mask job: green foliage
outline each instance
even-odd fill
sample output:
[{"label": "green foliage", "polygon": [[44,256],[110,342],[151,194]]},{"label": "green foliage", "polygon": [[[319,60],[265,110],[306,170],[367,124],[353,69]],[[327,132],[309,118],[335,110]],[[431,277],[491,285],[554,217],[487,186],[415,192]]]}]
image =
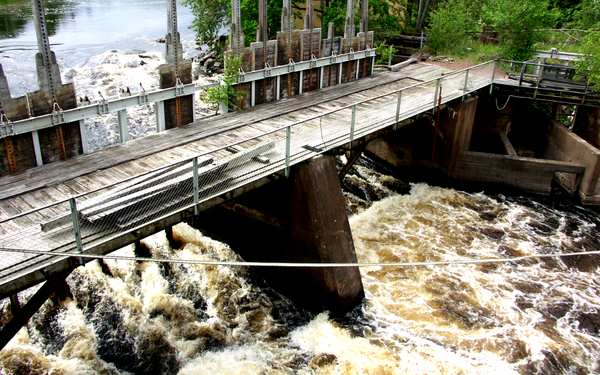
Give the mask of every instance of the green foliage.
[{"label": "green foliage", "polygon": [[591,29],[600,30],[600,0],[582,0],[574,13],[572,25],[579,28],[584,29]]},{"label": "green foliage", "polygon": [[[244,33],[246,43],[248,44],[256,41],[256,36],[258,25],[259,14],[258,13],[258,0],[240,0],[240,10],[242,18],[242,29]],[[267,1],[267,23],[270,37],[274,37],[276,32],[280,30],[281,22],[282,1]]]},{"label": "green foliage", "polygon": [[600,43],[597,42],[600,40],[600,31],[595,31],[588,34],[583,44],[583,50],[587,57],[576,64],[578,71],[581,75],[587,75],[589,82],[595,89],[600,91]]},{"label": "green foliage", "polygon": [[532,56],[535,44],[540,40],[542,35],[538,30],[555,24],[558,18],[558,14],[555,10],[551,10],[548,0],[490,0],[485,3],[484,8],[484,19],[487,24],[492,25],[499,34],[502,47],[502,54],[504,58],[519,60],[527,60]]},{"label": "green foliage", "polygon": [[379,64],[386,65],[390,63],[394,56],[396,52],[396,50],[393,46],[389,46],[384,42],[380,42],[376,47],[376,52],[377,58],[376,63]]},{"label": "green foliage", "polygon": [[223,77],[220,85],[208,88],[202,98],[206,102],[214,106],[217,112],[220,104],[224,104],[228,107],[236,103],[241,96],[241,94],[234,89],[233,85],[237,83],[239,78],[239,73],[241,65],[241,61],[239,57],[229,56],[225,60],[225,68]]},{"label": "green foliage", "polygon": [[430,15],[430,22],[427,28],[427,45],[433,54],[448,53],[463,53],[470,40],[470,36],[469,32],[476,28],[478,23],[476,16],[472,11],[469,0],[449,0],[440,4]]},{"label": "green foliage", "polygon": [[230,0],[183,0],[184,5],[189,6],[194,16],[194,20],[192,24],[192,28],[196,33],[197,41],[202,44],[207,44],[212,48],[216,48],[219,35],[219,31],[230,22]]},{"label": "green foliage", "polygon": [[330,22],[334,22],[334,31],[336,35],[343,35],[344,31],[346,12],[346,0],[331,0],[328,6],[323,10],[322,19],[322,23],[323,27],[322,31],[324,35],[326,35],[328,26]]}]

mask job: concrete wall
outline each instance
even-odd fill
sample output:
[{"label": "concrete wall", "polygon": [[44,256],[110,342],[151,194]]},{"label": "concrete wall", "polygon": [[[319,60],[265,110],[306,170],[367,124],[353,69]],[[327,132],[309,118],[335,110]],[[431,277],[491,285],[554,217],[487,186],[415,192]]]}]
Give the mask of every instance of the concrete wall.
[{"label": "concrete wall", "polygon": [[[546,156],[553,159],[576,163],[585,166],[585,172],[581,180],[579,190],[579,194],[584,204],[596,205],[600,205],[600,184],[597,182],[600,175],[600,150],[595,147],[582,138],[561,125],[555,123],[550,132],[546,152]],[[576,181],[573,176],[569,176],[561,175],[561,182],[568,189],[574,190]]]}]

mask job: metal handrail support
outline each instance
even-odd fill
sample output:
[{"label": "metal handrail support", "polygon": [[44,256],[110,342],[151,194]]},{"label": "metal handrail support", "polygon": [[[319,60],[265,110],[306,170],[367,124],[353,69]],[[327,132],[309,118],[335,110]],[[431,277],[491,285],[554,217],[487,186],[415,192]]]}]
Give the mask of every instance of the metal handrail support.
[{"label": "metal handrail support", "polygon": [[[376,100],[416,88],[425,86],[441,79],[442,78],[433,78],[433,79],[408,86],[386,93],[376,95],[367,99],[362,99],[350,104],[336,108],[276,129],[267,131],[250,137],[239,140],[227,145],[216,148],[182,160],[168,164],[164,166],[133,176],[124,179],[113,184],[125,183],[152,173],[179,165],[183,165],[195,158],[209,155],[226,149],[230,147],[239,145],[286,129],[291,133],[291,128],[298,125],[345,110],[353,108],[353,106]],[[71,197],[24,212],[5,219],[0,219],[0,224],[23,217],[41,210],[47,209],[56,205],[66,203],[72,198],[78,198],[104,190],[108,186],[103,186]],[[468,70],[473,70],[492,63],[491,61],[483,63],[446,74],[445,78],[462,73]]]},{"label": "metal handrail support", "polygon": [[[83,253],[83,248],[80,223],[79,214],[77,207],[76,199],[74,198],[69,199],[71,214],[71,218],[74,236],[77,249],[78,253]],[[83,265],[84,263],[82,258],[79,258],[80,264]]]},{"label": "metal handrail support", "polygon": [[194,210],[194,215],[198,217],[199,211],[199,207],[198,209],[199,201],[199,184],[198,163],[198,157],[193,158],[193,188]]}]

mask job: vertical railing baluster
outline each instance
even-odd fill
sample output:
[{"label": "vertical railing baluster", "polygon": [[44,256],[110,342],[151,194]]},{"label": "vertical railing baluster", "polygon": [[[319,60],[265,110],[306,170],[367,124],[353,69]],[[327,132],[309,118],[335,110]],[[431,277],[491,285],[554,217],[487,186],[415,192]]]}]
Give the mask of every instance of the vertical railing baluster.
[{"label": "vertical railing baluster", "polygon": [[467,68],[465,75],[465,79],[464,83],[463,90],[462,100],[464,101],[464,99],[468,90],[468,82],[470,70],[468,69]]},{"label": "vertical railing baluster", "polygon": [[194,210],[194,214],[196,217],[199,213],[199,209],[198,207],[199,201],[199,186],[198,165],[198,157],[193,158],[193,188]]},{"label": "vertical railing baluster", "polygon": [[352,109],[351,121],[350,134],[350,146],[352,149],[352,143],[354,139],[354,135],[356,123],[357,110],[357,106],[353,104]]},{"label": "vertical railing baluster", "polygon": [[433,112],[435,115],[436,109],[438,98],[439,92],[441,84],[441,78],[438,78],[436,81],[436,85],[434,93],[433,104]]},{"label": "vertical railing baluster", "polygon": [[493,90],[495,77],[497,64],[497,60],[494,60],[492,64],[492,70],[490,88],[490,94],[492,94]]},{"label": "vertical railing baluster", "polygon": [[399,123],[400,119],[401,107],[402,95],[402,91],[399,91],[398,94],[396,112],[396,124]]},{"label": "vertical railing baluster", "polygon": [[291,126],[286,127],[286,140],[285,161],[285,176],[289,178],[290,172],[290,162],[291,142]]},{"label": "vertical railing baluster", "polygon": [[[73,228],[73,232],[75,239],[76,246],[79,253],[83,253],[83,248],[81,234],[80,224],[79,217],[79,213],[77,207],[76,199],[74,198],[69,199],[71,214],[71,219]],[[82,258],[80,258],[80,264],[83,265],[84,263]]]}]

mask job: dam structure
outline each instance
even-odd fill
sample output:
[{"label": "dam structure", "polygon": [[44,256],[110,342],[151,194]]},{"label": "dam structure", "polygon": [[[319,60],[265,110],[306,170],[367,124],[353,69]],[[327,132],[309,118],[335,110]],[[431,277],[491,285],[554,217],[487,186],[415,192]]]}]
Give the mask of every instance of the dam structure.
[{"label": "dam structure", "polygon": [[[265,0],[259,1],[258,41],[246,46],[241,28],[239,0],[233,0],[230,46],[225,56],[239,59],[241,67],[235,89],[243,94],[228,113],[194,120],[194,92],[204,90],[192,81],[191,64],[182,57],[175,0],[168,3],[167,63],[159,68],[161,88],[79,106],[61,103],[62,90],[72,90],[72,84],[63,85],[43,27],[43,10],[35,6],[40,44],[40,92],[47,110],[28,112],[28,101],[34,94],[12,100],[5,81],[0,79],[3,111],[0,186],[0,297],[12,299],[14,317],[0,331],[0,346],[4,346],[51,295],[61,288],[72,270],[94,259],[79,255],[104,255],[135,243],[138,255],[145,256],[138,241],[163,230],[173,242],[172,226],[183,221],[238,248],[244,260],[274,262],[357,263],[339,180],[362,154],[368,154],[399,170],[435,171],[455,181],[506,186],[548,195],[558,186],[589,205],[600,205],[600,95],[584,82],[575,81],[570,65],[546,64],[543,59],[531,62],[491,61],[456,71],[421,62],[405,64],[398,71],[376,72],[373,33],[368,31],[368,1],[363,0],[359,33],[355,29],[354,1],[349,0],[345,35],[336,37],[331,26],[323,39],[321,29],[313,28],[312,1],[308,1],[303,30],[293,30],[291,1],[284,1],[281,30],[269,40]],[[312,269],[307,267],[289,271],[266,270],[266,277],[280,289],[309,308],[342,313],[361,302],[364,294],[358,267]],[[80,128],[82,119],[117,112],[122,144],[86,155]],[[151,103],[157,108],[158,134],[134,140],[127,139],[127,108]],[[523,126],[522,116],[531,101],[549,103],[558,115],[565,107],[576,109],[570,128],[551,117],[535,130]],[[267,237],[276,247],[261,252],[252,244]],[[28,301],[20,301],[19,292],[44,283]],[[338,168],[338,159],[347,163]]]}]

